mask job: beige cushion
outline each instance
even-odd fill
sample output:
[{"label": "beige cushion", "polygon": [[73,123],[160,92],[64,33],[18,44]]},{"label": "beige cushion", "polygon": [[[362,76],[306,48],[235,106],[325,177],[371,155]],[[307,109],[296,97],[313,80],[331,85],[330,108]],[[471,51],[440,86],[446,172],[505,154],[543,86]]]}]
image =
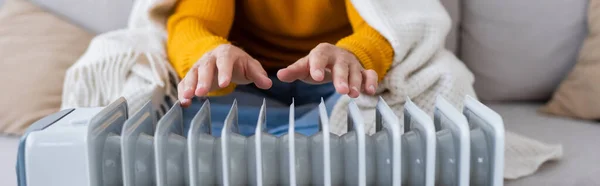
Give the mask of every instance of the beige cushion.
[{"label": "beige cushion", "polygon": [[547,101],[563,79],[576,62],[578,51],[586,35],[586,12],[588,0],[462,0],[461,12],[462,19],[461,26],[460,57],[476,76],[474,86],[479,99],[489,101],[540,100]]},{"label": "beige cushion", "polygon": [[133,7],[134,0],[29,0],[47,11],[64,18],[70,22],[76,24],[89,31],[95,33],[102,33],[118,29],[122,29],[126,27],[130,13]]},{"label": "beige cushion", "polygon": [[71,66],[85,50],[93,35],[50,14],[24,0],[7,0],[0,10],[0,73],[2,77],[0,81],[0,104],[0,132],[18,134],[23,132],[28,125],[42,117],[57,111],[60,106],[64,74],[67,68]]},{"label": "beige cushion", "polygon": [[583,46],[579,54],[578,62],[556,91],[553,97],[546,106],[542,108],[542,111],[553,114],[584,119],[593,119],[600,120],[600,0],[590,0],[588,12],[588,21],[589,33],[583,44]]}]

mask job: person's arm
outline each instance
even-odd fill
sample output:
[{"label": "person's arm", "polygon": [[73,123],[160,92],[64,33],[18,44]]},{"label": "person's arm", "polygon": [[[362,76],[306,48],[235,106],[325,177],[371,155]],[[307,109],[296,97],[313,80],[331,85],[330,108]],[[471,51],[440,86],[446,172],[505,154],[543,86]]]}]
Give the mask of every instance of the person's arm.
[{"label": "person's arm", "polygon": [[392,63],[394,54],[393,49],[389,42],[377,31],[368,25],[362,18],[349,0],[346,0],[346,8],[348,17],[353,29],[353,34],[344,38],[337,42],[336,46],[348,50],[356,56],[365,69],[371,69],[377,72],[378,76],[378,81],[380,82],[386,74]]},{"label": "person's arm", "polygon": [[[167,25],[168,37],[167,48],[169,59],[180,78],[183,78],[197,61],[206,53],[220,45],[230,43],[227,39],[233,22],[235,10],[235,0],[179,0],[173,15],[169,19]],[[208,93],[208,96],[214,96],[223,95],[232,92],[235,87],[233,83],[228,87]]]}]

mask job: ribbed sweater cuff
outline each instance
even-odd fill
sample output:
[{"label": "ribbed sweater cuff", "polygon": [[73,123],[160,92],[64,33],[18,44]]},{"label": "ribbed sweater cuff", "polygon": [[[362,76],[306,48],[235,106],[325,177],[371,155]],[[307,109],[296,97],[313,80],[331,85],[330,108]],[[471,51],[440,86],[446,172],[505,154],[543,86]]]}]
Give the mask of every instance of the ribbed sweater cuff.
[{"label": "ribbed sweater cuff", "polygon": [[[181,56],[180,60],[173,64],[180,78],[183,78],[192,67],[203,55],[212,50],[220,45],[225,44],[229,44],[229,41],[223,37],[211,35],[212,36],[206,36],[198,35],[194,36],[197,32],[190,30],[186,35],[184,40],[187,39],[194,39],[189,42],[184,42],[176,43],[181,45],[180,51]],[[220,96],[225,95],[231,93],[235,89],[235,85],[232,82],[228,87],[215,91],[209,92],[208,96]]]},{"label": "ribbed sweater cuff", "polygon": [[361,63],[365,69],[371,69],[376,71],[378,75],[378,81],[382,81],[385,76],[392,63],[393,55],[393,49],[389,45],[385,39],[382,40],[375,37],[371,37],[367,35],[359,34],[354,34],[340,40],[336,45],[341,48],[345,49],[349,51],[355,55]]}]

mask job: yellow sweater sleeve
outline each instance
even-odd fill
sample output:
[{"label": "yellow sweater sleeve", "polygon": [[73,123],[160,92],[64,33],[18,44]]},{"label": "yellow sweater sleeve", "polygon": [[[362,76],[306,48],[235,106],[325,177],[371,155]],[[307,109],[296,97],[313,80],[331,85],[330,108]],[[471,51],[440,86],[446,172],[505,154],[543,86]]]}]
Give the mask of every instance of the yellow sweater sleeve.
[{"label": "yellow sweater sleeve", "polygon": [[[230,43],[227,39],[234,19],[235,9],[235,0],[179,0],[174,12],[172,16],[168,19],[167,28],[168,35],[167,46],[167,50],[170,61],[180,78],[183,78],[195,63],[207,52],[222,44],[226,44]],[[236,85],[232,84],[223,89],[210,92],[207,96],[217,96],[227,94],[234,90]]]},{"label": "yellow sweater sleeve", "polygon": [[344,38],[337,42],[336,46],[346,49],[355,55],[361,63],[365,69],[372,69],[376,71],[378,75],[378,80],[381,81],[386,74],[392,63],[394,53],[390,43],[377,31],[371,27],[363,20],[350,1],[351,0],[346,0],[346,8],[349,20],[353,29],[353,34]]}]

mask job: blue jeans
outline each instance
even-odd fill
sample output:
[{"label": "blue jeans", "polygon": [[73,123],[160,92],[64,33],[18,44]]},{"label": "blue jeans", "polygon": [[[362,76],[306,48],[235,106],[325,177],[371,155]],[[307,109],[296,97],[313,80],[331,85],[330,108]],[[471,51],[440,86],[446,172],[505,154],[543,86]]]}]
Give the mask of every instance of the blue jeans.
[{"label": "blue jeans", "polygon": [[[249,136],[254,134],[259,114],[263,99],[266,99],[266,128],[269,133],[279,136],[287,133],[289,121],[289,106],[294,98],[295,110],[295,129],[298,133],[309,136],[318,132],[318,120],[319,116],[318,105],[323,97],[329,115],[340,95],[336,93],[332,83],[317,85],[311,85],[298,81],[291,83],[280,82],[276,77],[272,76],[273,86],[267,90],[263,90],[256,87],[253,84],[237,86],[234,92],[225,96],[207,98],[211,104],[212,135],[219,136],[226,116],[228,114],[234,99],[236,99],[238,104],[238,120],[239,130],[242,135]],[[191,106],[183,110],[184,131],[188,131],[190,122],[201,107],[203,101],[198,98],[192,100]]]}]

